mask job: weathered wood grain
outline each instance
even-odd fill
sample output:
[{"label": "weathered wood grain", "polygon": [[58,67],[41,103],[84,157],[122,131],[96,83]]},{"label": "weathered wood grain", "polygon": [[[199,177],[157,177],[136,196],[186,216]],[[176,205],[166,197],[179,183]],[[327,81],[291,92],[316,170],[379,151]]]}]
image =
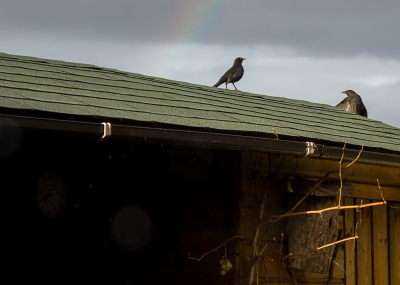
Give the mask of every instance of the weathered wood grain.
[{"label": "weathered wood grain", "polygon": [[[371,222],[372,218],[371,215],[372,209],[369,207],[363,208],[361,214],[360,212],[360,217],[357,217],[358,224],[357,231],[358,237],[357,242],[357,257],[358,265],[357,276],[358,284],[372,285],[372,246],[371,233],[372,235]],[[361,199],[356,199],[356,204],[361,204]],[[370,200],[364,200],[362,204],[370,203]]]},{"label": "weathered wood grain", "polygon": [[[347,275],[345,284],[356,284],[356,264],[355,253],[356,255],[355,248],[355,241],[350,242],[345,242],[345,270]],[[344,234],[351,234],[353,237],[355,233],[355,209],[349,209],[344,211],[344,220],[345,218],[344,227]],[[345,206],[354,205],[354,198],[344,198],[343,200]]]},{"label": "weathered wood grain", "polygon": [[400,284],[400,203],[389,203],[388,213],[389,215],[389,228],[390,260],[390,284]]}]

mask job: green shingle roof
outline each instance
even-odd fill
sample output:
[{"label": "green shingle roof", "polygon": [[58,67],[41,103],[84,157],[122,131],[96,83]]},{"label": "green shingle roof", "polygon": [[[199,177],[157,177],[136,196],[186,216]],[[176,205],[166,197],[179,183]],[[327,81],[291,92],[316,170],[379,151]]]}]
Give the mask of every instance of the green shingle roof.
[{"label": "green shingle roof", "polygon": [[229,132],[255,132],[261,135],[273,135],[273,127],[279,135],[299,140],[309,138],[337,143],[345,142],[357,146],[364,142],[365,147],[380,148],[400,153],[400,129],[383,123],[340,110],[331,106],[304,101],[228,90],[158,78],[89,65],[0,53],[0,108],[8,108],[52,112],[61,114],[90,116],[111,119],[124,119],[128,122],[136,121],[157,123],[188,127],[204,128]]}]

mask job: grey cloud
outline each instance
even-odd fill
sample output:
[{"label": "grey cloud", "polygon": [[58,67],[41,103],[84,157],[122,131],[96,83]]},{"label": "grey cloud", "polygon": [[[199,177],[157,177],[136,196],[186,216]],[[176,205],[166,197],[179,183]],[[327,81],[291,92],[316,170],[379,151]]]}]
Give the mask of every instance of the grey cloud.
[{"label": "grey cloud", "polygon": [[30,1],[15,0],[0,2],[0,51],[4,52],[92,64],[176,80],[212,86],[232,63],[236,56],[248,57],[245,63],[245,74],[242,80],[236,84],[239,90],[254,93],[285,97],[332,105],[336,105],[343,97],[342,90],[353,89],[362,96],[370,117],[400,127],[398,108],[400,91],[399,74],[400,67],[398,26],[400,28],[400,2],[356,1],[313,1],[307,0],[297,1],[261,1],[171,0],[167,1],[147,0],[106,1],[102,0],[75,0],[63,1],[41,0]]},{"label": "grey cloud", "polygon": [[399,58],[400,40],[398,28],[400,24],[400,2],[356,1],[337,0],[333,1],[313,1],[309,0],[295,1],[220,1],[176,0],[164,1],[148,0],[90,1],[86,0],[54,1],[46,0],[26,1],[16,0],[2,2],[0,12],[1,35],[18,33],[26,37],[40,37],[51,34],[59,38],[69,38],[89,41],[97,38],[128,43],[170,43],[181,40],[196,43],[231,45],[249,45],[265,44],[289,47],[300,55],[327,56],[353,56],[359,54],[366,54],[383,57]]}]

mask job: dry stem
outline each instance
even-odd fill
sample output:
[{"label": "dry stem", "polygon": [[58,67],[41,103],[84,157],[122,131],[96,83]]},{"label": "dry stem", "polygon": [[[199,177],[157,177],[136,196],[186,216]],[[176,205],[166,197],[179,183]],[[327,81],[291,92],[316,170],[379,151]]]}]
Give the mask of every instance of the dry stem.
[{"label": "dry stem", "polygon": [[[331,263],[330,263],[328,279],[327,285],[330,285],[333,278],[333,272],[334,268],[335,260],[337,256],[337,254],[339,250],[340,245],[338,244],[337,243],[332,254],[332,257],[330,257],[325,253],[326,256],[330,259],[331,259]],[[338,237],[337,240],[340,240],[344,238],[343,235],[343,229],[340,229],[338,233]]]},{"label": "dry stem", "polygon": [[[342,149],[342,155],[339,164],[339,175],[340,183],[339,194],[338,207],[340,208],[341,204],[340,206],[341,201],[343,184],[342,179],[342,164],[344,156],[345,146],[346,148],[346,141]],[[347,168],[356,162],[359,158],[363,150],[364,145],[363,142],[360,150],[356,158],[344,167],[345,168]]]},{"label": "dry stem", "polygon": [[339,194],[338,207],[340,208],[341,199],[342,189],[342,170],[341,172],[342,168],[342,163],[344,155],[345,145],[346,147],[346,142],[345,142],[343,147],[342,150],[342,154],[339,164],[339,175],[340,183]]},{"label": "dry stem", "polygon": [[275,140],[278,140],[278,135],[275,129],[276,128],[272,128],[273,131],[275,135]]},{"label": "dry stem", "polygon": [[291,213],[309,196],[315,189],[319,187],[324,180],[328,177],[330,173],[326,173],[324,177],[322,177],[314,187],[306,194],[300,200],[294,207],[285,214],[282,215],[278,217],[274,220],[270,221],[270,223],[274,223],[278,221]]},{"label": "dry stem", "polygon": [[358,236],[353,236],[355,237],[351,237],[339,240],[335,242],[321,246],[305,254],[295,258],[292,258],[292,261],[295,260],[302,258],[314,252],[330,246],[336,245],[336,244],[350,240],[354,240],[358,238]]},{"label": "dry stem", "polygon": [[245,237],[241,236],[236,236],[232,237],[227,240],[223,243],[217,247],[205,253],[199,258],[195,258],[190,256],[190,251],[188,254],[188,258],[191,259],[196,260],[200,262],[202,258],[209,254],[210,253],[214,251],[216,251],[221,247],[225,245],[226,245],[226,243],[233,239],[237,238],[242,239],[246,239]]},{"label": "dry stem", "polygon": [[349,167],[350,166],[356,162],[360,156],[363,150],[364,145],[362,142],[362,145],[358,155],[357,156],[353,161],[344,167],[345,168]]},{"label": "dry stem", "polygon": [[319,210],[308,211],[302,212],[291,213],[287,213],[278,217],[279,219],[286,217],[299,215],[310,214],[321,214],[324,212],[334,210],[354,209],[359,209],[367,207],[374,206],[383,205],[387,203],[386,201],[381,201],[383,202],[376,202],[362,205],[342,206],[337,206],[326,208]]},{"label": "dry stem", "polygon": [[377,179],[378,189],[379,187],[380,192],[383,202],[385,202],[386,205],[386,200],[384,198],[381,187],[380,186],[379,179]]}]

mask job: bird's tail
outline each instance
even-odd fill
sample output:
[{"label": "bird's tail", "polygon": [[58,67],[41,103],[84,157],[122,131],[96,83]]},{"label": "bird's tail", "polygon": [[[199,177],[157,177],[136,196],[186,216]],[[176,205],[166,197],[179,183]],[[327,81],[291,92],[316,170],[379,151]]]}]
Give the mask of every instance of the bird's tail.
[{"label": "bird's tail", "polygon": [[225,82],[223,80],[219,80],[215,85],[212,86],[214,87],[218,87],[223,83]]}]

